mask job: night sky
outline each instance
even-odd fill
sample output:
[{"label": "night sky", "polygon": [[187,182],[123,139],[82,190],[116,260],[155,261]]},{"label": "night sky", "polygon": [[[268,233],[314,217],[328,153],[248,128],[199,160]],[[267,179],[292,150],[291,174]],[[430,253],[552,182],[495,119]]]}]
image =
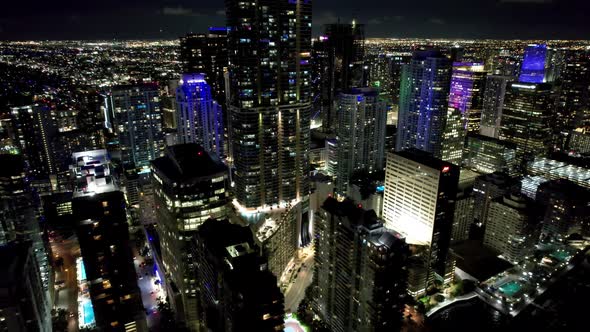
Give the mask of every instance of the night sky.
[{"label": "night sky", "polygon": [[[367,24],[367,37],[414,37],[491,38],[590,39],[590,22],[584,15],[590,15],[590,0],[355,0],[314,0],[314,34],[320,34],[322,24],[333,22],[340,17],[342,21],[349,21],[354,16],[358,22]],[[104,0],[100,1],[84,0],[35,0],[25,1],[3,0],[0,4],[0,40],[55,39],[109,39],[176,38],[188,32],[204,32],[208,26],[225,24],[224,4],[222,0],[205,1],[201,0]]]}]

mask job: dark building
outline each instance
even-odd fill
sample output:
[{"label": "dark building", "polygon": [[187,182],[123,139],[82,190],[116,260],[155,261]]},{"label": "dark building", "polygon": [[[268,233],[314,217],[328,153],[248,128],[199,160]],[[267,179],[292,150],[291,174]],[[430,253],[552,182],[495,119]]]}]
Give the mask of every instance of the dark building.
[{"label": "dark building", "polygon": [[365,211],[349,200],[339,202],[333,198],[328,198],[317,215],[314,240],[316,245],[314,279],[312,286],[313,306],[315,311],[332,331],[400,331],[407,285],[406,262],[409,252],[407,245],[399,233],[386,229],[373,210]]},{"label": "dark building", "polygon": [[52,332],[51,321],[51,307],[39,272],[40,268],[33,252],[33,248],[30,242],[12,243],[0,245],[0,260],[3,266],[0,276],[0,331],[15,332]]},{"label": "dark building", "polygon": [[227,27],[210,27],[207,34],[188,34],[180,40],[180,58],[182,65],[182,73],[187,74],[205,74],[204,79],[211,85],[213,98],[221,105],[225,106],[225,72],[227,72],[228,66],[227,31]]},{"label": "dark building", "polygon": [[228,32],[228,49],[230,61],[230,100],[229,105],[231,150],[230,158],[235,168],[235,195],[238,203],[243,207],[251,209],[299,200],[306,201],[309,194],[309,165],[311,94],[311,1],[304,0],[284,1],[265,1],[259,4],[234,0],[227,0],[226,5]]},{"label": "dark building", "polygon": [[200,308],[199,313],[201,324],[210,331],[282,331],[284,327],[283,323],[284,309],[284,298],[277,285],[277,279],[267,268],[268,263],[266,258],[260,255],[260,249],[257,245],[249,228],[231,224],[226,220],[217,220],[209,219],[199,228],[193,241],[193,262],[192,267],[199,285]]},{"label": "dark building", "polygon": [[537,190],[536,200],[541,206],[545,207],[545,212],[543,217],[542,230],[543,235],[561,239],[565,238],[574,233],[588,235],[590,223],[590,208],[588,204],[590,201],[590,191],[586,188],[580,186],[569,180],[563,179],[557,179],[540,184]]},{"label": "dark building", "polygon": [[542,156],[549,152],[552,147],[552,131],[551,124],[555,103],[554,95],[550,84],[520,83],[510,83],[507,88],[504,103],[499,138],[513,143],[517,145],[517,153],[516,158],[518,164],[534,155],[537,156]]},{"label": "dark building", "polygon": [[227,216],[228,188],[227,178],[228,174],[226,166],[200,146],[194,143],[170,146],[165,149],[165,156],[153,161],[151,175],[154,194],[163,268],[173,287],[178,289],[182,303],[174,303],[179,315],[191,329],[198,330],[197,303],[196,290],[198,286],[189,268],[194,263],[190,251],[190,242],[197,229],[209,218],[222,219]]},{"label": "dark building", "polygon": [[322,126],[325,131],[334,131],[337,119],[336,106],[335,104],[339,93],[345,92],[354,87],[363,87],[367,86],[368,80],[368,76],[364,68],[364,25],[356,24],[335,23],[325,25],[324,36],[321,36],[316,44],[314,44],[314,50],[316,55],[321,55],[321,58],[313,60],[325,66],[323,74],[316,78],[321,91],[320,98],[321,98]]}]

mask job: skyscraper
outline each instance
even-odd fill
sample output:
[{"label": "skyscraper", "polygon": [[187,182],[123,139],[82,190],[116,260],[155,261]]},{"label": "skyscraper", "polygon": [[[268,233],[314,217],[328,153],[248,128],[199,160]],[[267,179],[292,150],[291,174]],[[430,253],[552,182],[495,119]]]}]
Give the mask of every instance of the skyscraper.
[{"label": "skyscraper", "polygon": [[177,125],[177,143],[196,143],[201,145],[204,149],[210,153],[214,153],[220,158],[224,156],[224,146],[223,142],[224,130],[224,126],[221,106],[213,99],[211,88],[204,79],[203,74],[183,74],[179,86],[176,91]]},{"label": "skyscraper", "polygon": [[370,172],[382,170],[384,165],[384,148],[387,113],[385,102],[381,100],[377,90],[369,88],[355,89],[339,95],[337,113],[338,113],[337,136],[338,141],[336,183],[337,192],[341,195],[346,195],[348,183],[354,171],[363,170]]},{"label": "skyscraper", "polygon": [[565,130],[574,128],[587,123],[590,118],[588,107],[590,100],[590,92],[588,88],[590,85],[590,52],[586,51],[579,51],[569,50],[565,52],[565,63],[558,82],[558,92],[557,113],[555,117],[556,130]]},{"label": "skyscraper", "polygon": [[[489,174],[483,175],[475,180],[473,192],[474,192],[475,205],[477,208],[474,212],[474,220],[475,226],[481,229],[485,224],[489,218],[488,217],[490,206],[493,200],[495,200],[505,195],[519,191],[519,183],[513,178],[502,172],[497,172]],[[478,228],[473,228],[475,238],[483,234],[481,232],[477,232]]]},{"label": "skyscraper", "polygon": [[550,150],[552,142],[552,135],[551,120],[553,115],[554,105],[554,96],[551,89],[551,85],[547,84],[521,83],[512,83],[508,85],[504,102],[499,139],[517,144],[517,162],[521,163],[524,159],[530,155],[542,155],[546,153]]},{"label": "skyscraper", "polygon": [[161,114],[159,103],[159,92],[156,84],[144,84],[141,85],[116,86],[107,94],[105,103],[107,107],[107,126],[112,128],[118,139],[121,152],[121,163],[126,164],[132,164],[136,167],[145,169],[149,167],[149,161],[160,156],[164,145],[162,134]]},{"label": "skyscraper", "polygon": [[225,105],[225,80],[224,73],[228,70],[227,27],[210,27],[207,34],[188,34],[180,40],[180,59],[182,63],[182,73],[186,74],[193,73],[203,73],[206,81],[212,88],[212,96],[221,106]]},{"label": "skyscraper", "polygon": [[517,175],[516,154],[516,144],[481,135],[468,135],[466,139],[466,143],[463,157],[464,161],[465,167],[484,174],[496,172],[504,172],[510,175]]},{"label": "skyscraper", "polygon": [[119,190],[111,171],[110,161],[104,149],[77,153],[72,154],[72,173],[76,186],[72,202],[73,218],[76,224],[75,228],[86,273],[89,291],[96,322],[97,328],[113,331],[147,331],[147,324],[130,245],[124,194]]},{"label": "skyscraper", "polygon": [[398,131],[396,145],[396,151],[412,148],[416,148],[431,153],[439,159],[442,155],[442,142],[448,108],[449,85],[451,74],[451,65],[449,60],[437,51],[420,51],[415,53],[410,65],[403,65],[400,92],[400,101],[398,119]]},{"label": "skyscraper", "polygon": [[545,82],[545,74],[547,51],[547,45],[543,44],[534,44],[526,47],[524,52],[523,61],[521,66],[521,70],[519,78],[519,81],[525,83],[541,83]]},{"label": "skyscraper", "polygon": [[332,331],[395,331],[400,329],[407,283],[406,260],[409,253],[408,248],[402,236],[394,231],[387,230],[376,216],[374,211],[365,211],[349,200],[339,202],[333,198],[328,198],[318,213],[314,237],[316,245],[314,279],[312,286],[313,302],[314,309]]},{"label": "skyscraper", "polygon": [[480,134],[498,139],[502,117],[502,111],[504,104],[504,100],[506,92],[506,88],[509,83],[515,80],[515,76],[510,76],[488,75],[486,79],[483,101],[481,119],[480,130]]},{"label": "skyscraper", "polygon": [[255,242],[251,232],[247,227],[231,224],[226,220],[217,220],[209,219],[201,226],[192,241],[193,278],[197,281],[197,293],[200,299],[199,316],[203,327],[211,331],[282,331],[284,327],[283,323],[284,311],[284,299],[277,285],[276,277],[268,270],[266,257],[260,255],[260,249]]},{"label": "skyscraper", "polygon": [[345,92],[354,87],[362,87],[366,86],[366,79],[364,71],[364,25],[353,23],[334,23],[325,25],[324,35],[320,37],[318,43],[314,47],[316,55],[319,49],[325,55],[324,62],[326,67],[322,78],[318,83],[321,87],[321,93],[319,98],[321,98],[322,124],[323,129],[328,132],[336,130],[337,114],[336,109],[338,96],[340,92]]},{"label": "skyscraper", "polygon": [[459,167],[432,157],[428,153],[414,149],[405,151],[390,153],[387,158],[383,215],[386,227],[402,234],[408,244],[426,246],[428,250],[428,258],[426,280],[421,280],[419,289],[424,291],[428,283],[434,278],[447,281],[454,273],[447,264],[447,256],[451,236],[456,194],[459,177]]},{"label": "skyscraper", "polygon": [[228,47],[230,62],[230,95],[229,110],[230,116],[233,164],[235,168],[235,193],[238,204],[248,210],[298,200],[307,200],[309,189],[308,170],[309,166],[308,157],[310,141],[311,79],[311,0],[247,2],[228,0],[226,6],[228,29]]},{"label": "skyscraper", "polygon": [[472,113],[477,113],[481,112],[483,86],[486,73],[485,74],[483,63],[454,62],[453,65],[450,87],[448,110],[446,115],[444,133],[443,138],[442,159],[457,165],[461,165],[465,136],[469,130],[468,125]]},{"label": "skyscraper", "polygon": [[40,267],[37,262],[30,242],[12,243],[0,245],[0,260],[4,266],[0,274],[0,330],[4,331],[19,332],[37,331],[42,332],[52,332],[51,319],[51,309],[50,300],[47,293],[43,288],[43,282],[39,271]]},{"label": "skyscraper", "polygon": [[226,206],[227,202],[227,168],[215,156],[210,154],[200,146],[194,144],[181,144],[167,147],[165,155],[152,161],[152,183],[154,187],[155,201],[163,267],[166,273],[179,291],[182,302],[176,304],[176,308],[183,308],[179,312],[190,328],[195,330],[198,325],[196,282],[189,267],[192,263],[190,248],[191,239],[197,229],[209,218],[223,219],[227,216]]}]

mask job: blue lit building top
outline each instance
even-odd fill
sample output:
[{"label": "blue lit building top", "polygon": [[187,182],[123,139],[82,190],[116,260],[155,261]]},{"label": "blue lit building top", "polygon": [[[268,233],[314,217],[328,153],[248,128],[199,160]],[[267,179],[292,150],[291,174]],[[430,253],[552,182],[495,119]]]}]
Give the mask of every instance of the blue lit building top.
[{"label": "blue lit building top", "polygon": [[545,74],[545,64],[547,51],[547,47],[544,43],[539,45],[530,45],[526,47],[525,51],[519,79],[520,82],[531,83],[543,83]]}]

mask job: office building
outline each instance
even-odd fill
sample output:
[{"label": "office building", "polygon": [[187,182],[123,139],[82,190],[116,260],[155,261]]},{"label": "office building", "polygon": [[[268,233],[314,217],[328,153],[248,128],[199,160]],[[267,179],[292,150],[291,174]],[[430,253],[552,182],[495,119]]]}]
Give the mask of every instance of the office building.
[{"label": "office building", "polygon": [[586,154],[590,153],[590,132],[584,128],[578,128],[578,129],[570,131],[569,136],[569,141],[567,145],[567,150],[576,153],[582,154]]},{"label": "office building", "polygon": [[453,66],[450,84],[449,101],[444,132],[442,140],[442,160],[448,161],[456,165],[461,165],[465,138],[468,131],[474,131],[477,126],[478,129],[478,117],[473,115],[481,114],[483,87],[485,80],[485,74],[483,63],[455,62]]},{"label": "office building", "polygon": [[459,242],[468,239],[470,234],[471,226],[473,223],[473,218],[475,211],[475,198],[473,192],[474,184],[478,174],[466,168],[461,168],[454,213],[451,239],[451,243]]},{"label": "office building", "polygon": [[402,315],[405,305],[404,298],[406,294],[406,262],[409,251],[403,237],[398,233],[386,229],[373,211],[365,211],[350,200],[339,202],[333,198],[328,198],[324,203],[321,210],[316,214],[315,241],[316,248],[314,274],[312,303],[316,312],[332,331],[369,331],[373,330],[396,331],[401,329]]},{"label": "office building", "polygon": [[308,173],[309,167],[308,157],[310,142],[311,82],[311,2],[302,0],[291,1],[287,3],[272,1],[263,6],[232,0],[226,2],[228,37],[230,96],[229,106],[231,147],[230,159],[235,169],[235,196],[239,205],[249,210],[308,199],[309,185]]},{"label": "office building", "polygon": [[162,268],[180,293],[182,303],[175,304],[177,308],[184,308],[179,312],[191,329],[195,329],[198,324],[197,309],[197,297],[196,290],[198,286],[188,267],[191,263],[190,248],[191,238],[199,227],[209,218],[221,219],[227,216],[226,205],[228,201],[227,197],[228,175],[227,169],[215,155],[210,154],[202,147],[193,143],[170,146],[166,148],[164,156],[152,161],[152,169],[151,173],[161,250]]},{"label": "office building", "polygon": [[487,75],[482,103],[482,110],[480,126],[480,134],[494,138],[498,138],[501,125],[503,108],[507,85],[515,80],[515,76]]},{"label": "office building", "polygon": [[216,154],[221,159],[224,155],[224,124],[221,106],[213,99],[211,88],[204,78],[203,74],[183,74],[179,85],[176,91],[177,125],[177,143],[181,144],[190,143],[196,143],[202,146],[207,152]]},{"label": "office building", "polygon": [[118,139],[121,155],[121,163],[126,164],[133,164],[140,169],[148,169],[150,161],[160,156],[164,145],[163,139],[158,87],[154,84],[143,84],[141,85],[117,86],[112,88],[105,98],[107,107],[106,114],[107,127],[111,128]]},{"label": "office building", "polygon": [[401,80],[396,151],[415,148],[431,153],[439,159],[442,155],[442,141],[445,127],[448,108],[448,100],[451,72],[451,62],[438,51],[420,51],[415,53],[410,64],[403,66]]},{"label": "office building", "polygon": [[467,136],[463,159],[465,167],[484,174],[496,172],[504,172],[512,176],[517,175],[516,158],[516,145],[507,141],[503,141],[487,136],[474,134]]},{"label": "office building", "polygon": [[227,27],[209,27],[207,34],[188,34],[180,40],[180,58],[182,65],[182,74],[197,73],[204,73],[203,79],[211,86],[211,95],[218,104],[224,106],[225,104],[225,78],[224,76],[228,69],[227,31]]},{"label": "office building", "polygon": [[336,186],[339,195],[345,196],[350,179],[354,172],[362,170],[373,172],[382,170],[384,163],[384,147],[387,112],[385,102],[381,100],[377,90],[369,88],[354,89],[347,93],[340,93],[338,101],[338,108],[337,139],[338,143],[337,156]]},{"label": "office building", "polygon": [[547,84],[517,83],[512,83],[508,85],[504,102],[499,138],[513,143],[517,145],[517,162],[520,166],[521,162],[533,156],[543,155],[549,151],[552,146],[552,135],[551,120],[553,115],[554,105],[554,97],[551,89],[551,85]]},{"label": "office building", "polygon": [[534,44],[526,47],[524,53],[519,79],[519,82],[526,83],[545,83],[545,75],[547,52],[547,45],[543,44]]},{"label": "office building", "polygon": [[486,221],[486,226],[483,244],[495,250],[507,260],[511,262],[516,263],[524,259],[531,254],[534,247],[537,242],[539,234],[537,225],[532,210],[532,203],[525,197],[514,194],[510,194],[501,197],[491,202],[488,217]]},{"label": "office building", "polygon": [[586,51],[581,51],[567,50],[565,53],[564,65],[558,80],[558,86],[557,113],[555,117],[555,124],[559,130],[565,130],[572,129],[587,123],[590,118],[588,107],[590,100],[590,92],[587,87],[590,86],[590,52]]},{"label": "office building", "polygon": [[112,166],[105,150],[96,150],[76,153],[72,155],[72,175],[76,185],[72,202],[73,219],[76,224],[76,232],[85,269],[89,295],[92,303],[97,328],[112,331],[147,331],[147,324],[131,250],[124,193],[119,190],[112,173]]},{"label": "office building", "polygon": [[14,332],[27,332],[31,331],[48,332],[52,331],[51,320],[51,307],[48,295],[44,288],[34,251],[30,242],[13,242],[6,244],[0,245],[0,260],[4,266],[0,274],[0,330]]},{"label": "office building", "polygon": [[217,220],[209,219],[200,227],[192,241],[192,258],[191,263],[194,273],[192,277],[198,284],[198,294],[200,302],[199,311],[201,326],[210,331],[282,331],[284,327],[284,298],[277,285],[276,277],[268,270],[266,257],[260,255],[260,249],[254,240],[249,228],[229,223],[227,220]]},{"label": "office building", "polygon": [[590,202],[590,190],[579,186],[571,181],[563,179],[559,179],[546,182],[539,185],[536,196],[536,201],[545,208],[542,224],[542,233],[558,239],[562,239],[574,233],[582,234],[585,227],[590,221],[590,208],[587,203]]},{"label": "office building", "polygon": [[425,290],[429,282],[436,278],[443,282],[451,279],[454,273],[448,263],[447,258],[448,250],[451,237],[457,187],[459,179],[459,167],[447,162],[437,159],[422,151],[413,149],[405,151],[388,154],[386,170],[383,214],[386,227],[399,233],[406,238],[407,243],[413,245],[422,245],[428,247],[428,260],[426,279],[421,281],[419,286],[413,285],[413,289]]}]

